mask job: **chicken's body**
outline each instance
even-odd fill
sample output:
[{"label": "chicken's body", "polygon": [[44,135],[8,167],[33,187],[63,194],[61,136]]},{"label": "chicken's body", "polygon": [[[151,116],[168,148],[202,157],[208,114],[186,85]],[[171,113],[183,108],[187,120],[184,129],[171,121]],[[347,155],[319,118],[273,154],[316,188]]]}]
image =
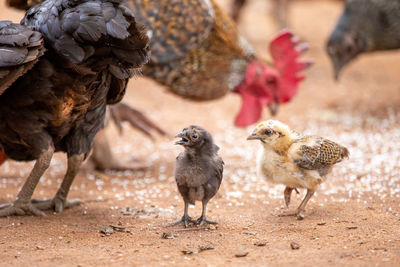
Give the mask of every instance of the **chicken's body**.
[{"label": "chicken's body", "polygon": [[[87,162],[86,167],[93,168],[100,171],[109,170],[128,170],[145,168],[149,164],[137,163],[124,163],[117,157],[113,154],[107,135],[104,131],[99,131],[93,142],[93,152]],[[166,135],[166,132],[161,129],[157,125],[147,118],[139,111],[123,103],[119,103],[107,107],[109,116],[106,115],[105,126],[109,125],[108,121],[113,120],[122,134],[122,129],[121,122],[125,121],[129,122],[132,127],[137,129],[142,132],[148,137],[153,138],[152,129],[162,135]],[[6,0],[7,4],[11,7],[25,11],[44,1],[42,0]],[[4,152],[0,149],[0,154],[6,159]],[[0,66],[2,63],[2,59],[0,59]],[[0,164],[3,162],[1,159]],[[0,77],[1,75],[1,69],[0,71]]]},{"label": "chicken's body", "polygon": [[254,139],[261,140],[262,148],[257,159],[257,167],[259,176],[270,182],[285,185],[285,201],[288,206],[290,202],[290,195],[293,189],[302,188],[307,189],[307,195],[298,209],[294,212],[287,213],[287,215],[293,215],[302,216],[301,212],[303,211],[308,201],[321,183],[325,181],[333,165],[343,160],[349,154],[346,148],[332,141],[316,136],[307,136],[301,135],[291,130],[285,124],[271,120],[258,124],[252,135],[247,138],[250,140]]},{"label": "chicken's body", "polygon": [[[185,203],[184,217],[176,223],[183,223],[186,227],[190,221],[198,224],[209,223],[215,223],[206,219],[206,207],[209,200],[217,193],[222,181],[223,175],[223,160],[217,153],[219,148],[213,143],[211,135],[205,130],[198,126],[189,126],[176,136],[183,138],[175,143],[185,147],[185,151],[179,154],[176,160],[175,177],[178,189]],[[193,221],[188,215],[188,205],[193,204],[197,201],[202,201],[203,208],[202,215],[197,221]]]},{"label": "chicken's body", "polygon": [[234,23],[224,11],[212,0],[176,0],[170,1],[136,0],[130,2],[138,21],[147,25],[151,36],[151,47],[152,53],[150,62],[143,70],[144,74],[169,88],[175,94],[194,100],[209,100],[219,98],[230,92],[239,93],[243,99],[243,105],[235,123],[239,126],[244,126],[256,122],[261,116],[262,110],[265,105],[273,105],[289,101],[296,94],[298,83],[302,78],[297,76],[299,71],[309,66],[308,62],[299,62],[298,57],[305,49],[295,49],[298,43],[292,39],[292,33],[284,32],[271,43],[271,52],[277,66],[268,66],[256,56],[252,47],[240,36]]},{"label": "chicken's body", "polygon": [[[36,164],[14,203],[3,205],[0,211],[0,216],[29,214],[42,215],[41,209],[55,208],[59,213],[70,204],[66,199],[69,188],[83,161],[90,151],[94,137],[103,124],[107,104],[117,103],[122,99],[128,80],[138,68],[148,61],[148,40],[144,33],[143,25],[136,24],[133,14],[121,1],[93,0],[47,0],[29,10],[21,23],[42,34],[47,51],[29,71],[21,76],[0,95],[0,144],[9,158],[21,161],[36,160]],[[68,156],[68,166],[67,173],[59,190],[54,199],[46,201],[37,201],[31,202],[30,198],[39,179],[48,167],[54,151],[65,151]]]},{"label": "chicken's body", "polygon": [[345,2],[344,10],[328,40],[327,45],[327,52],[331,59],[334,69],[335,78],[338,78],[342,68],[362,54],[385,50],[400,49],[400,1],[396,0],[389,1],[385,0],[350,0]]}]

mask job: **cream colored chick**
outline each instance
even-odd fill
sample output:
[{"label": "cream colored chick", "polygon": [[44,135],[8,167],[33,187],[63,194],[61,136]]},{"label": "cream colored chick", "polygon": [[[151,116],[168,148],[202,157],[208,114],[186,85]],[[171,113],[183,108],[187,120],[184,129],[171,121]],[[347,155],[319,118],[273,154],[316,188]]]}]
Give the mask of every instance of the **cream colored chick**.
[{"label": "cream colored chick", "polygon": [[282,213],[280,216],[296,216],[300,219],[304,218],[303,212],[307,203],[321,183],[325,181],[333,165],[341,161],[350,155],[348,149],[336,143],[318,136],[305,136],[292,131],[287,125],[275,120],[268,120],[258,124],[247,140],[260,140],[263,147],[257,160],[257,164],[258,174],[270,182],[284,184],[286,187],[284,191],[285,204],[289,206],[292,191],[298,188],[307,188],[307,193],[301,204],[295,211]]}]

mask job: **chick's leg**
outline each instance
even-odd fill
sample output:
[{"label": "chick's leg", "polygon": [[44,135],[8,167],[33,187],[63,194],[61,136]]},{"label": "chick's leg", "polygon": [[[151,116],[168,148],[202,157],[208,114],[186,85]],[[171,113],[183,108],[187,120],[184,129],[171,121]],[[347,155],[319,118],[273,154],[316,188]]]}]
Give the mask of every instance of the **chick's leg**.
[{"label": "chick's leg", "polygon": [[173,226],[178,225],[183,223],[185,227],[188,227],[189,223],[197,223],[192,218],[188,216],[188,209],[189,203],[185,198],[184,203],[185,207],[184,208],[184,213],[183,217],[179,220],[175,222],[174,222],[170,225]]},{"label": "chick's leg", "polygon": [[43,216],[44,214],[41,210],[34,206],[31,202],[31,198],[34,191],[41,177],[48,168],[52,157],[54,152],[54,146],[49,146],[48,150],[43,150],[36,162],[31,172],[22,188],[19,193],[14,203],[0,205],[0,217],[10,216],[15,215],[24,215],[29,213],[38,216]]},{"label": "chick's leg", "polygon": [[291,198],[291,194],[294,189],[298,195],[299,191],[295,188],[286,187],[284,191],[284,197],[286,206],[288,207],[290,203]]},{"label": "chick's leg", "polygon": [[294,211],[285,212],[279,215],[280,217],[285,216],[298,216],[298,218],[302,217],[302,214],[300,214],[304,211],[305,207],[310,199],[313,195],[315,191],[313,190],[308,189],[307,192],[307,193],[303,200],[297,209]]},{"label": "chick's leg", "polygon": [[54,198],[49,200],[45,200],[33,199],[32,202],[35,207],[41,210],[54,209],[57,213],[61,213],[64,208],[69,208],[80,204],[83,202],[79,199],[74,199],[67,202],[67,196],[71,185],[81,166],[84,159],[84,154],[80,154],[78,155],[74,155],[68,158],[68,165],[66,174],[62,183],[59,189]]},{"label": "chick's leg", "polygon": [[202,203],[202,215],[197,219],[196,224],[201,225],[205,224],[203,223],[212,224],[219,224],[216,222],[207,220],[206,217],[206,211],[207,205],[209,200],[203,200]]}]

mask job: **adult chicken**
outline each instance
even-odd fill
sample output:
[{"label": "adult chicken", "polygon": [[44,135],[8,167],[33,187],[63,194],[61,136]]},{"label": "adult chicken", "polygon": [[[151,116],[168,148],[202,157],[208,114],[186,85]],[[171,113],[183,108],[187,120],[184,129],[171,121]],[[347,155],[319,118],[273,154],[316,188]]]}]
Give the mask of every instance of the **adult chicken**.
[{"label": "adult chicken", "polygon": [[[93,152],[89,158],[86,165],[100,171],[109,170],[129,170],[140,169],[146,167],[148,163],[132,162],[124,162],[114,155],[108,138],[106,132],[101,130],[97,134],[94,139]],[[105,128],[109,125],[108,121],[113,121],[119,129],[119,133],[122,133],[122,127],[121,122],[127,122],[134,128],[140,131],[153,140],[153,132],[156,132],[161,135],[167,135],[165,131],[159,127],[141,112],[125,103],[118,103],[107,107],[109,116],[106,116]],[[44,1],[42,0],[6,0],[6,4],[11,7],[24,11]],[[5,152],[0,149],[0,165],[6,158]]]},{"label": "adult chicken", "polygon": [[370,0],[348,0],[345,5],[344,10],[327,42],[327,52],[331,59],[334,69],[334,76],[338,80],[341,69],[352,61],[359,55],[364,53],[368,53],[376,51],[396,49],[400,48],[400,1]]},{"label": "adult chicken", "polygon": [[300,46],[289,31],[282,31],[270,44],[270,51],[275,65],[268,65],[254,54],[252,47],[240,36],[234,23],[213,0],[178,0],[164,1],[136,0],[130,2],[138,21],[147,25],[151,36],[150,46],[152,51],[151,60],[143,69],[144,75],[154,79],[167,87],[174,93],[193,100],[210,100],[219,98],[230,92],[241,94],[243,104],[234,124],[238,126],[246,126],[259,120],[264,106],[269,105],[271,112],[275,114],[278,104],[290,101],[296,93],[300,82],[304,77],[297,73],[311,65],[309,61],[299,61],[298,57],[305,50],[306,46]]},{"label": "adult chicken", "polygon": [[[122,0],[47,0],[28,10],[20,25],[1,21],[0,42],[1,75],[0,82],[0,143],[9,158],[20,161],[37,160],[14,203],[0,205],[0,216],[23,215],[30,213],[34,215],[44,215],[42,210],[54,208],[56,212],[62,212],[64,208],[79,204],[80,200],[67,201],[68,191],[83,161],[90,151],[94,137],[103,124],[107,104],[117,103],[122,99],[129,79],[149,58],[148,38],[143,25],[136,23],[134,15]],[[30,200],[33,192],[40,178],[49,166],[51,158],[57,150],[68,154],[68,169],[61,185],[53,200]]]}]

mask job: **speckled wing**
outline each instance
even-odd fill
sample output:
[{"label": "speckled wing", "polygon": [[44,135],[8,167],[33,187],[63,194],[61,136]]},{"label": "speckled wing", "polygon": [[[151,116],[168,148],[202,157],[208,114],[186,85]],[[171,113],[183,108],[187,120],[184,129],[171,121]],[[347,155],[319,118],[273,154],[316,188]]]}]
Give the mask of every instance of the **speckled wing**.
[{"label": "speckled wing", "polygon": [[148,26],[151,39],[150,45],[151,49],[151,61],[155,63],[166,63],[183,57],[203,41],[209,34],[212,28],[214,17],[213,9],[210,0],[137,0],[130,1],[131,7],[135,15],[138,22],[143,23]]},{"label": "speckled wing", "polygon": [[29,27],[18,24],[11,23],[10,21],[0,21],[0,95],[3,94],[6,89],[21,76],[31,69],[38,60],[41,55],[43,55],[44,51],[42,35],[38,32],[33,30]]},{"label": "speckled wing", "polygon": [[320,137],[314,136],[307,136],[299,139],[294,142],[289,150],[289,155],[297,165],[301,168],[311,170],[316,170],[325,169],[341,161],[350,154],[346,148],[329,140]]}]

